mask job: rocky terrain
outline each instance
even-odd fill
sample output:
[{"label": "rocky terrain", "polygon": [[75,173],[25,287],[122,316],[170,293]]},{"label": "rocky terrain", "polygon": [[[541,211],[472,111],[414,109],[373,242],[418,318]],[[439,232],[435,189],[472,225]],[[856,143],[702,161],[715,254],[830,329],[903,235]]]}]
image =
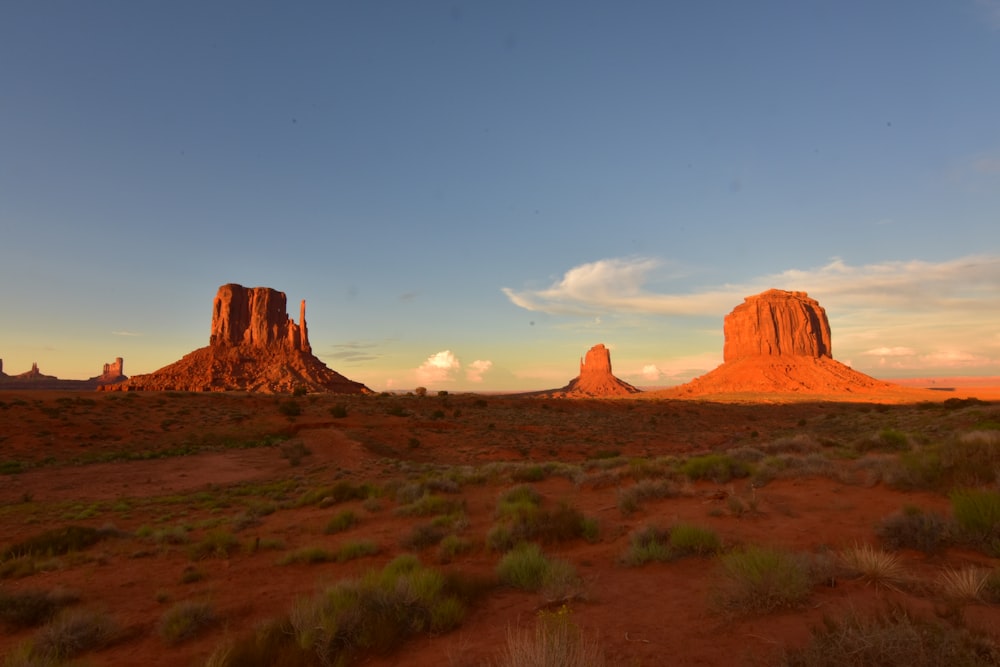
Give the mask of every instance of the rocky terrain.
[{"label": "rocky terrain", "polygon": [[313,392],[371,393],[362,383],[352,381],[329,368],[312,353],[305,316],[305,300],[300,303],[300,318],[298,324],[286,314],[286,294],[267,287],[247,288],[237,284],[228,284],[220,287],[214,300],[209,345],[187,354],[180,360],[149,374],[134,376],[127,382],[105,388],[109,390],[134,391],[227,391],[240,390],[270,393],[291,392],[297,389]]}]

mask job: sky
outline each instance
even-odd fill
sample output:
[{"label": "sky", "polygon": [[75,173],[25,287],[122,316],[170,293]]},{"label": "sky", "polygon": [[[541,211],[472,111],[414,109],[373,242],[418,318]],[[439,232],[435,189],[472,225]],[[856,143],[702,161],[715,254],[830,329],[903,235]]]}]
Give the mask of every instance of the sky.
[{"label": "sky", "polygon": [[510,391],[561,387],[577,374],[581,355],[598,342],[609,346],[615,375],[638,386],[670,386],[703,374],[722,362],[722,318],[748,296],[772,288],[805,291],[828,311],[834,358],[881,379],[1000,374],[1000,0],[567,1],[437,2],[432,0],[296,2],[153,0],[6,0],[0,7],[0,357],[7,375],[38,367],[61,378],[89,378],[120,356],[128,375],[151,372],[208,343],[212,302],[219,285],[268,286],[286,293],[293,318],[305,298],[312,350],[331,368],[376,390]]}]

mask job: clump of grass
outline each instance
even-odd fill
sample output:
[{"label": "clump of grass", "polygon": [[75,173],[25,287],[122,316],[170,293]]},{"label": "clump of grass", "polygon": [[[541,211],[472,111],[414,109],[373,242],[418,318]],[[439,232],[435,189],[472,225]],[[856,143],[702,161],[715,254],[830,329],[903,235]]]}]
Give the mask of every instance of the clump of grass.
[{"label": "clump of grass", "polygon": [[804,560],[789,552],[774,548],[751,545],[720,556],[721,579],[713,593],[713,601],[720,610],[739,613],[771,611],[778,608],[798,606],[808,598],[811,588],[808,568]]},{"label": "clump of grass", "polygon": [[336,553],[336,558],[337,562],[344,562],[368,556],[379,554],[379,548],[376,543],[369,541],[362,540],[360,541],[350,541],[340,546]]},{"label": "clump of grass", "polygon": [[570,609],[564,605],[554,612],[539,611],[534,629],[519,631],[508,629],[505,645],[496,663],[496,667],[555,667],[562,666],[585,667],[604,667],[609,662],[598,644],[585,638],[577,625],[572,621]]},{"label": "clump of grass", "polygon": [[994,556],[1000,556],[1000,493],[988,490],[967,489],[955,491],[951,495],[952,509],[960,538]]},{"label": "clump of grass", "polygon": [[327,534],[332,534],[345,531],[355,526],[358,522],[357,514],[351,510],[343,510],[330,519],[323,530]]},{"label": "clump of grass", "polygon": [[579,510],[563,503],[552,509],[541,509],[541,496],[531,486],[523,485],[510,490],[502,495],[498,503],[497,514],[500,520],[487,534],[487,545],[495,551],[505,551],[524,541],[537,540],[549,543],[582,538],[594,543],[599,537],[599,527],[597,522],[584,516]]},{"label": "clump of grass", "polygon": [[[288,624],[294,644],[313,653],[322,664],[348,664],[366,651],[387,652],[414,634],[446,632],[456,627],[464,616],[465,604],[442,574],[424,567],[414,556],[401,556],[388,564],[381,572],[370,572],[361,579],[342,581],[311,599],[299,601],[290,614]],[[243,664],[229,660],[226,665]]]},{"label": "clump of grass", "polygon": [[900,590],[907,580],[906,573],[900,558],[897,554],[877,549],[867,544],[861,544],[845,550],[840,553],[840,561],[849,575],[859,577],[878,588],[883,587],[894,590]]},{"label": "clump of grass", "polygon": [[50,623],[42,627],[33,638],[30,651],[31,657],[42,662],[60,662],[101,647],[111,642],[119,631],[117,623],[106,613],[83,609],[67,609],[58,614]]},{"label": "clump of grass", "polygon": [[215,624],[219,620],[210,603],[203,601],[188,600],[177,603],[164,612],[160,619],[158,628],[161,638],[169,645],[173,646],[184,642],[197,636]]},{"label": "clump of grass", "polygon": [[241,547],[237,537],[230,532],[222,531],[210,531],[200,541],[191,545],[188,551],[191,560],[200,560],[208,558],[228,558]]},{"label": "clump of grass", "polygon": [[538,591],[544,588],[555,590],[574,586],[578,584],[578,578],[572,566],[564,561],[548,559],[536,543],[522,543],[503,556],[498,564],[496,572],[501,584],[529,591]]},{"label": "clump of grass", "polygon": [[913,506],[906,506],[898,513],[890,516],[883,520],[877,529],[877,534],[888,549],[914,549],[929,554],[938,553],[946,546],[950,537],[950,528],[948,520],[939,514],[927,512]]},{"label": "clump of grass", "polygon": [[37,626],[46,622],[56,615],[61,609],[77,602],[80,598],[77,593],[67,590],[58,589],[51,591],[42,591],[32,590],[5,592],[0,590],[0,623],[11,629],[17,629]]},{"label": "clump of grass", "polygon": [[746,477],[751,474],[752,468],[748,463],[736,459],[728,455],[720,454],[709,454],[690,458],[680,465],[680,471],[691,480],[709,480],[719,483],[729,482],[733,479]]},{"label": "clump of grass", "polygon": [[314,564],[330,562],[335,560],[335,556],[333,552],[322,547],[314,546],[310,546],[301,548],[289,553],[278,559],[277,565],[304,564]]},{"label": "clump of grass", "polygon": [[946,600],[958,603],[966,603],[983,602],[987,591],[987,587],[991,574],[991,570],[974,566],[960,569],[946,568],[940,575],[937,582],[937,589]]},{"label": "clump of grass", "polygon": [[446,514],[450,514],[464,510],[464,503],[460,500],[446,497],[430,493],[432,494],[426,494],[414,501],[401,507],[397,508],[396,513],[401,516],[429,516]]},{"label": "clump of grass", "polygon": [[325,486],[309,490],[302,494],[296,502],[296,506],[301,507],[312,505],[329,506],[353,500],[363,500],[380,495],[378,487],[368,484],[355,485],[343,480],[331,486]]},{"label": "clump of grass", "polygon": [[437,554],[438,563],[449,563],[456,557],[472,550],[473,544],[468,540],[457,535],[451,534],[444,537],[438,545]]},{"label": "clump of grass", "polygon": [[661,529],[654,526],[649,526],[632,534],[629,547],[622,559],[625,564],[635,566],[654,561],[666,562],[689,556],[703,556],[717,553],[721,548],[721,541],[716,533],[710,529],[684,523],[680,523],[668,529]]},{"label": "clump of grass", "polygon": [[423,524],[415,526],[408,534],[401,539],[400,544],[405,548],[413,550],[418,550],[439,544],[447,533],[446,529],[432,523],[430,524]]},{"label": "clump of grass", "polygon": [[49,530],[12,545],[0,552],[0,561],[26,557],[50,557],[83,550],[105,539],[118,535],[118,531],[113,528],[97,528],[75,525],[71,525],[60,528]]},{"label": "clump of grass", "polygon": [[620,488],[616,495],[618,507],[623,516],[628,516],[641,509],[642,502],[646,500],[674,497],[679,493],[675,484],[669,480],[659,479],[643,479],[629,487]]},{"label": "clump of grass", "polygon": [[892,667],[938,667],[942,665],[1000,665],[1000,648],[995,639],[962,626],[920,619],[899,606],[868,616],[863,616],[852,613],[841,619],[824,618],[823,627],[814,630],[810,644],[803,648],[786,653],[778,663],[781,667],[840,667],[844,665]]}]

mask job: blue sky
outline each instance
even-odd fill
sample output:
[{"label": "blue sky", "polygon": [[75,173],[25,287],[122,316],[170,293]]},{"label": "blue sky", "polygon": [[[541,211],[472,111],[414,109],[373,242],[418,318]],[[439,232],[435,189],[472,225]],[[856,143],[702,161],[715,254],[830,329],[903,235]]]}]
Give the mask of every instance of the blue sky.
[{"label": "blue sky", "polygon": [[423,385],[443,389],[499,390],[559,387],[576,374],[579,357],[595,343],[609,345],[616,375],[638,385],[670,385],[706,372],[722,361],[722,317],[749,295],[772,287],[806,291],[826,308],[832,324],[834,357],[878,378],[1000,374],[1000,0],[682,2],[73,2],[10,0],[0,8],[0,354],[9,375],[38,362],[43,372],[70,379],[97,375],[103,363],[122,355],[127,374],[151,372],[208,343],[212,298],[228,281],[283,290],[293,307],[304,297],[314,352],[332,368],[377,390]]}]

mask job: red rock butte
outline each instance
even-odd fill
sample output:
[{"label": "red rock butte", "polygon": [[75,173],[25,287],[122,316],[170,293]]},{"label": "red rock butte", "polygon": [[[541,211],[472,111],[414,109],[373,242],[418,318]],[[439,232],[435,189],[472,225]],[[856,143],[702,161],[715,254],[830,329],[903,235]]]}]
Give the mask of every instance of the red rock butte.
[{"label": "red rock butte", "polygon": [[591,348],[580,362],[580,374],[567,385],[560,389],[537,393],[544,396],[574,398],[585,397],[602,398],[626,396],[641,392],[638,388],[617,378],[613,375],[610,357],[610,351],[601,343]]},{"label": "red rock butte", "polygon": [[782,393],[791,392],[811,394],[870,393],[895,388],[892,384],[881,381],[854,370],[832,358],[831,331],[825,310],[804,292],[772,289],[747,298],[724,318],[724,363],[714,370],[687,383],[663,392],[668,395],[689,396],[735,393]]},{"label": "red rock butte", "polygon": [[192,352],[176,362],[149,374],[134,376],[126,382],[105,389],[126,391],[145,390],[215,391],[238,390],[261,392],[288,392],[300,387],[312,392],[373,393],[362,384],[352,381],[332,370],[312,354],[305,317],[305,300],[300,302],[300,316],[298,324],[286,314],[286,294],[267,287],[246,288],[236,283],[220,286],[214,300],[209,345]]}]

